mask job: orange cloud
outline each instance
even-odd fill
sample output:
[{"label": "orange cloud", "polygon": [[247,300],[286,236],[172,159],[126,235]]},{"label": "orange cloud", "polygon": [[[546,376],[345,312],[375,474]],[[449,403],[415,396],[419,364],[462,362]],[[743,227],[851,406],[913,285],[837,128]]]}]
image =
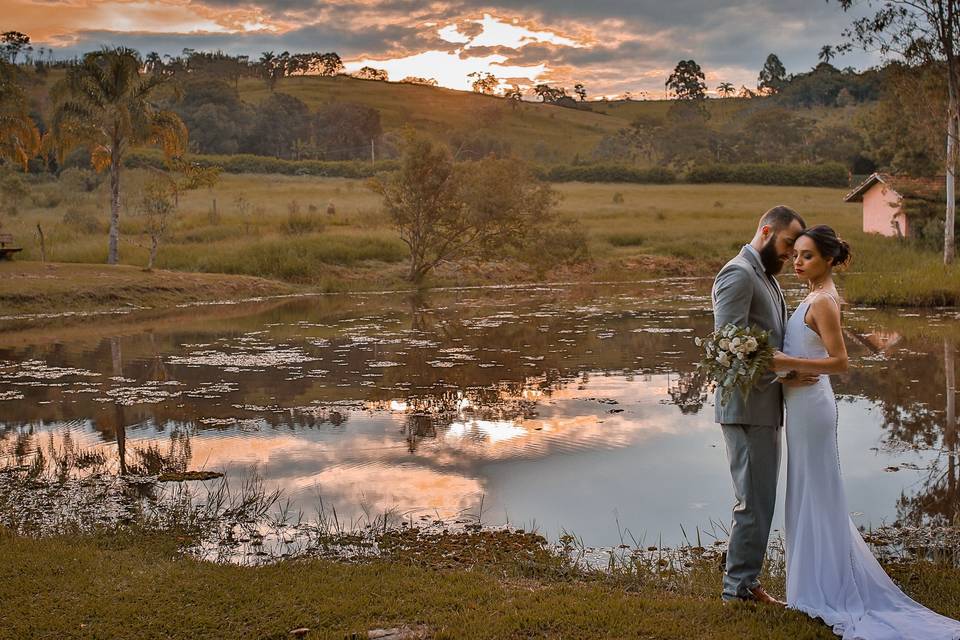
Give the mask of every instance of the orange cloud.
[{"label": "orange cloud", "polygon": [[257,7],[223,10],[184,0],[70,0],[55,2],[38,2],[31,0],[8,0],[6,8],[7,22],[10,28],[29,34],[33,41],[61,46],[74,42],[77,33],[85,31],[110,31],[119,33],[142,32],[179,34],[243,32],[258,29],[281,31],[293,28],[293,24],[273,20]]}]

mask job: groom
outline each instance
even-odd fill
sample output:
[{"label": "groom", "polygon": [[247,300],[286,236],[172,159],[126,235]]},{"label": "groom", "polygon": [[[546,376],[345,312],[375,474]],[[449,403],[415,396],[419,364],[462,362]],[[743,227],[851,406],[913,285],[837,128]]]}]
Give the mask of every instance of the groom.
[{"label": "groom", "polygon": [[[784,605],[764,591],[758,579],[767,547],[776,498],[781,446],[780,428],[783,423],[783,397],[781,384],[810,384],[809,376],[798,377],[793,372],[785,378],[777,378],[772,372],[759,381],[746,400],[735,390],[724,405],[717,393],[715,421],[721,424],[736,498],[726,560],[722,597],[724,601],[749,600]],[[743,327],[752,326],[769,332],[770,344],[778,349],[782,348],[787,316],[785,300],[775,277],[792,255],[794,241],[805,228],[805,222],[795,211],[785,206],[776,206],[762,215],[754,239],[722,268],[716,277],[712,292],[715,329],[730,323]]]}]

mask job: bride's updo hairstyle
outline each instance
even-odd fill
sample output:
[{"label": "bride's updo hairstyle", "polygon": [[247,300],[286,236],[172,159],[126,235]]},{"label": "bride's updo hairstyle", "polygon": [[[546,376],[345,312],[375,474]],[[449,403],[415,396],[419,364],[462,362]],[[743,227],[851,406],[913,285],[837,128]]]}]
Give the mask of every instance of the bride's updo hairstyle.
[{"label": "bride's updo hairstyle", "polygon": [[838,236],[832,227],[825,225],[816,225],[803,231],[798,237],[807,236],[814,242],[818,251],[824,259],[832,259],[832,267],[836,268],[846,266],[851,258],[851,252],[849,244]]}]

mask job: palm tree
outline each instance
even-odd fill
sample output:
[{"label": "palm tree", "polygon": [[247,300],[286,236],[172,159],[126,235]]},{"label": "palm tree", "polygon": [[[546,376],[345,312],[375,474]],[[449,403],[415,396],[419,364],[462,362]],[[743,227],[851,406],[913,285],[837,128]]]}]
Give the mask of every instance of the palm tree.
[{"label": "palm tree", "polygon": [[161,73],[164,69],[164,65],[162,57],[156,52],[150,52],[145,59],[144,69],[153,74]]},{"label": "palm tree", "polygon": [[831,45],[823,45],[817,57],[824,63],[829,64],[831,59],[835,57],[836,53],[834,49]]},{"label": "palm tree", "polygon": [[104,49],[86,54],[79,65],[68,69],[66,77],[56,83],[51,91],[54,104],[51,131],[51,143],[55,145],[60,159],[73,147],[84,147],[89,151],[92,164],[99,171],[109,167],[110,172],[111,200],[108,264],[118,264],[118,255],[121,168],[123,157],[130,148],[139,145],[155,145],[161,147],[168,159],[182,154],[187,147],[187,128],[175,113],[159,109],[150,102],[151,95],[168,80],[162,75],[140,75],[141,62],[136,51],[125,47]]},{"label": "palm tree", "polygon": [[[717,90],[723,98],[728,98],[736,93],[736,88],[731,82],[724,82],[717,86]],[[720,109],[726,120],[728,115],[725,111],[727,110],[721,102]],[[719,156],[719,149],[718,154]]]},{"label": "palm tree", "polygon": [[25,172],[28,167],[29,160],[37,156],[40,150],[41,140],[39,131],[28,110],[26,96],[16,79],[17,67],[4,61],[0,61],[0,159],[22,166]]}]

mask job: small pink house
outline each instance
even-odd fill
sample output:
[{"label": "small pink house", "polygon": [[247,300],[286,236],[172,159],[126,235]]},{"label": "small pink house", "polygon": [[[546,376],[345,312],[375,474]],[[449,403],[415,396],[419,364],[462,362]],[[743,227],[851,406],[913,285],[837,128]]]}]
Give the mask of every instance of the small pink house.
[{"label": "small pink house", "polygon": [[874,173],[844,197],[845,202],[863,202],[863,232],[876,233],[887,236],[906,237],[910,235],[911,223],[903,206],[904,199],[913,200],[936,200],[943,197],[939,194],[943,184],[943,178],[918,178],[882,173]]},{"label": "small pink house", "polygon": [[863,202],[863,231],[867,233],[878,233],[885,236],[905,237],[909,235],[909,222],[906,214],[901,209],[903,195],[893,187],[899,178],[888,174],[874,173],[843,198],[845,202]]}]

